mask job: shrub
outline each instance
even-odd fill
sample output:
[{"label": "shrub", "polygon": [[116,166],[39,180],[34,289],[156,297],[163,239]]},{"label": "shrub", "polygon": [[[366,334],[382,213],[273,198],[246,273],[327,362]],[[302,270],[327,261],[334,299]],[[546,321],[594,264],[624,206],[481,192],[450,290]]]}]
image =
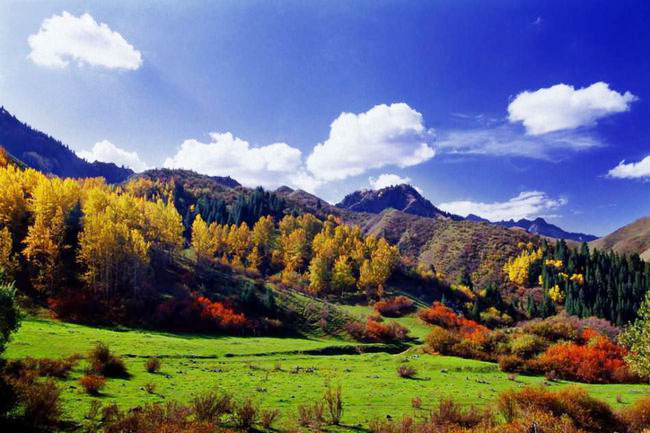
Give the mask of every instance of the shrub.
[{"label": "shrub", "polygon": [[42,377],[50,377],[64,379],[68,377],[70,371],[78,362],[80,358],[80,355],[73,355],[67,358],[58,360],[47,358],[36,359],[28,357],[18,361],[19,365],[15,365],[16,368],[27,370],[32,370]]},{"label": "shrub", "polygon": [[374,304],[374,309],[383,316],[388,317],[401,317],[415,310],[415,303],[410,299],[404,296],[398,296],[394,298],[379,301]]},{"label": "shrub", "polygon": [[544,339],[536,335],[530,334],[524,334],[513,339],[510,343],[510,349],[513,354],[524,359],[528,359],[544,351],[548,345]]},{"label": "shrub", "polygon": [[427,344],[432,351],[445,355],[452,354],[452,349],[454,345],[460,342],[460,338],[455,334],[439,326],[433,326],[427,338]]},{"label": "shrub", "polygon": [[562,377],[566,379],[594,383],[626,382],[635,380],[635,375],[630,372],[624,359],[626,352],[624,348],[593,331],[585,331],[582,338],[587,342],[583,345],[572,343],[558,343],[548,348],[539,358],[539,363],[545,371],[554,370]]},{"label": "shrub", "polygon": [[631,406],[626,408],[620,412],[619,417],[627,427],[629,433],[641,433],[650,427],[650,397],[645,397]]},{"label": "shrub", "polygon": [[489,330],[484,326],[472,320],[467,319],[462,316],[457,314],[449,308],[435,301],[430,308],[418,310],[418,317],[425,322],[430,324],[439,326],[445,329],[453,331],[460,335],[462,338],[466,338],[476,342],[483,342]]},{"label": "shrub", "polygon": [[90,368],[93,373],[102,375],[106,377],[123,378],[129,377],[127,369],[122,359],[112,354],[108,346],[100,342],[89,353],[88,357],[90,364]]},{"label": "shrub", "polygon": [[417,370],[414,368],[410,366],[406,365],[400,365],[397,369],[397,373],[399,377],[411,379],[412,378],[417,374]]},{"label": "shrub", "polygon": [[62,413],[60,399],[60,391],[56,384],[51,378],[44,382],[32,381],[18,381],[17,386],[19,397],[19,401],[23,409],[23,416],[26,422],[35,426],[52,426],[57,423]]},{"label": "shrub", "polygon": [[264,429],[268,430],[271,429],[276,419],[279,417],[280,413],[277,409],[265,409],[260,412],[260,423]]},{"label": "shrub", "polygon": [[499,367],[502,371],[510,373],[527,374],[535,374],[539,372],[535,364],[522,359],[516,355],[503,355],[498,357],[498,363]]},{"label": "shrub", "polygon": [[414,397],[413,399],[412,397],[411,404],[413,409],[421,409],[422,407],[422,399],[419,397]]},{"label": "shrub", "polygon": [[169,402],[165,404],[156,404],[139,407],[126,411],[122,411],[115,405],[105,407],[100,410],[96,405],[88,415],[89,427],[96,430],[86,429],[90,432],[119,433],[169,433],[173,432],[192,433],[212,433],[219,431],[214,424],[191,418],[192,410],[175,402]]},{"label": "shrub", "polygon": [[492,414],[488,411],[481,411],[473,407],[463,410],[462,406],[450,399],[442,399],[432,411],[430,415],[429,422],[432,426],[447,426],[451,425],[466,428],[472,428],[482,423],[486,424],[492,422]]},{"label": "shrub", "polygon": [[106,380],[103,376],[96,375],[92,374],[86,374],[80,378],[79,382],[82,387],[87,394],[95,396],[99,395],[101,389],[105,386]]},{"label": "shrub", "polygon": [[330,419],[330,423],[334,425],[339,425],[343,412],[342,390],[340,385],[334,389],[329,386],[325,390],[323,398],[327,406],[328,412]]},{"label": "shrub", "polygon": [[232,397],[229,393],[208,392],[207,393],[201,394],[193,398],[191,407],[195,416],[199,421],[214,422],[219,422],[222,416],[233,411],[233,404]]},{"label": "shrub", "polygon": [[245,431],[250,431],[255,423],[257,422],[258,414],[258,408],[251,399],[247,399],[242,402],[234,405],[232,415],[234,423],[238,429]]},{"label": "shrub", "polygon": [[569,316],[565,313],[549,317],[543,320],[535,319],[522,324],[522,328],[525,333],[534,334],[554,342],[561,340],[566,340],[575,341],[579,338],[580,332],[580,326],[579,319],[574,316]]},{"label": "shrub", "polygon": [[352,321],[346,325],[346,330],[352,337],[358,341],[371,342],[388,342],[386,343],[405,341],[408,337],[408,329],[395,322],[391,322],[387,324],[377,322],[369,319],[366,324],[356,321]]},{"label": "shrub", "polygon": [[612,431],[621,431],[621,425],[609,406],[605,403],[590,397],[584,389],[576,387],[564,388],[558,391],[550,391],[543,388],[526,387],[518,391],[511,390],[500,394],[497,404],[499,410],[506,420],[511,421],[520,416],[526,415],[533,411],[547,413],[557,418],[567,416],[574,422],[575,426],[586,431],[600,433],[608,433]]},{"label": "shrub", "polygon": [[145,363],[145,368],[147,372],[151,373],[155,373],[159,371],[161,367],[161,362],[159,358],[149,358]]}]

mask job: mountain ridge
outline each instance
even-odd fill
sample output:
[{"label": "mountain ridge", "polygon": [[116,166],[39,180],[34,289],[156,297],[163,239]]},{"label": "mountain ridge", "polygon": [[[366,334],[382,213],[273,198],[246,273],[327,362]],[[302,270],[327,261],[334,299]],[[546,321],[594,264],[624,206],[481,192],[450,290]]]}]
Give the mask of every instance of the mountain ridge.
[{"label": "mountain ridge", "polygon": [[134,173],[130,168],[120,167],[115,164],[96,161],[91,163],[79,157],[69,148],[58,140],[22,122],[4,108],[0,106],[0,146],[4,147],[8,152],[28,166],[47,174],[51,174],[61,177],[81,178],[98,177],[104,177],[108,183],[119,183],[125,180]]}]

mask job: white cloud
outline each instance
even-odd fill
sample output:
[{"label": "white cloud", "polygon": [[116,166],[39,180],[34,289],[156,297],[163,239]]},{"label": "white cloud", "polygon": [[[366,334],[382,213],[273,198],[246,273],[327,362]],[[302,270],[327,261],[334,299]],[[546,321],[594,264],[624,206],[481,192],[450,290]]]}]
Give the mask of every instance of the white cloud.
[{"label": "white cloud", "polygon": [[307,160],[307,168],[317,180],[324,181],[341,180],[351,176],[359,175],[370,169],[375,169],[391,165],[402,168],[419,164],[430,159],[436,154],[430,144],[433,133],[425,128],[422,115],[403,102],[389,105],[377,105],[363,114],[343,113],[332,122],[328,140],[316,145]]},{"label": "white cloud", "polygon": [[284,143],[276,143],[259,147],[252,147],[249,143],[227,132],[225,133],[210,133],[211,142],[205,143],[192,139],[185,140],[176,154],[172,157],[165,160],[164,167],[189,169],[208,175],[231,176],[244,185],[251,186],[277,187],[283,185],[295,185],[312,191],[317,183],[301,169],[302,162],[301,151]]},{"label": "white cloud", "polygon": [[99,66],[111,69],[125,69],[134,70],[139,68],[142,64],[141,53],[131,45],[117,32],[112,30],[104,23],[97,23],[90,14],[86,14],[76,17],[65,11],[60,15],[55,15],[43,21],[37,34],[30,35],[28,40],[31,50],[28,58],[38,65],[49,67],[62,68],[68,65],[70,59],[79,63],[94,66]]},{"label": "white cloud", "polygon": [[628,91],[622,94],[610,89],[608,84],[603,82],[597,82],[585,88],[576,89],[572,86],[564,84],[559,84],[546,88],[542,88],[535,91],[525,91],[517,95],[508,106],[509,122],[522,122],[528,134],[533,135],[545,134],[550,132],[571,129],[595,124],[597,119],[616,113],[629,111],[630,103],[638,98]]},{"label": "white cloud", "polygon": [[627,163],[623,160],[615,167],[610,170],[609,171],[607,176],[614,178],[646,178],[650,177],[650,156],[648,156],[635,163]]},{"label": "white cloud", "polygon": [[435,145],[441,153],[504,156],[518,156],[538,159],[555,160],[566,157],[566,151],[581,151],[603,145],[599,140],[587,134],[570,131],[560,131],[538,136],[525,135],[518,132],[512,126],[502,125],[492,128],[444,131],[440,133]]},{"label": "white cloud", "polygon": [[126,166],[137,172],[145,171],[148,167],[146,163],[139,158],[137,152],[129,152],[116,146],[108,140],[102,140],[102,141],[95,143],[91,151],[83,151],[77,152],[78,156],[85,159],[90,162],[98,161],[105,162],[112,162],[119,166]]},{"label": "white cloud", "polygon": [[[411,177],[402,177],[396,174],[386,174],[386,173],[378,176],[377,178],[373,177],[369,177],[369,183],[372,189],[377,190],[385,188],[391,186],[395,186],[403,184],[411,184]],[[421,188],[412,185],[421,195],[423,192]]]},{"label": "white cloud", "polygon": [[555,199],[549,197],[546,193],[537,191],[521,192],[519,195],[504,202],[483,203],[466,200],[443,203],[437,205],[440,209],[457,215],[466,216],[471,213],[487,219],[491,221],[497,221],[513,219],[518,220],[522,218],[531,218],[545,215],[547,212],[555,210],[567,204],[567,200],[563,198]]}]

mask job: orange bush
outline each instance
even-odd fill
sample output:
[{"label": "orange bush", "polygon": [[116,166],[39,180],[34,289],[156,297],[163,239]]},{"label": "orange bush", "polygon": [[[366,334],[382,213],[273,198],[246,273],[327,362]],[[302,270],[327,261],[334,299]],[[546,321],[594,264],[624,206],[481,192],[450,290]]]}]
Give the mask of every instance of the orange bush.
[{"label": "orange bush", "polygon": [[581,340],[586,343],[582,345],[574,343],[558,343],[548,348],[537,361],[545,371],[554,370],[563,378],[591,383],[604,383],[633,381],[633,375],[629,370],[624,358],[626,354],[626,349],[594,331],[587,329],[581,334]]},{"label": "orange bush", "polygon": [[408,337],[408,329],[395,322],[391,322],[386,324],[374,321],[375,320],[368,320],[366,324],[356,321],[347,324],[346,329],[351,336],[358,341],[379,342],[394,342],[406,340]]},{"label": "orange bush", "polygon": [[438,302],[434,302],[430,308],[422,309],[418,312],[418,317],[427,323],[440,326],[446,329],[456,331],[463,337],[477,343],[483,342],[489,330],[484,326],[472,320],[467,319],[462,316],[455,313],[454,311]]},{"label": "orange bush", "polygon": [[219,302],[213,302],[204,297],[197,297],[196,302],[203,307],[202,308],[201,319],[214,322],[219,329],[235,331],[248,327],[248,321],[244,314],[238,313]]}]

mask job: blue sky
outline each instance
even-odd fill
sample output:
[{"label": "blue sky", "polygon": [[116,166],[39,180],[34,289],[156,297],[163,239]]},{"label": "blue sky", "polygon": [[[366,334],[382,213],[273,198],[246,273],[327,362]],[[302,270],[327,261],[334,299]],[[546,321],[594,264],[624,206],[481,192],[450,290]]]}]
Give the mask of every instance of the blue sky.
[{"label": "blue sky", "polygon": [[0,5],[0,104],[29,124],[58,138],[87,159],[111,160],[139,169],[162,166],[191,168],[208,174],[231,175],[244,183],[272,188],[284,184],[307,189],[332,202],[353,190],[385,185],[407,179],[435,204],[462,214],[471,211],[489,218],[543,216],[566,229],[603,235],[650,212],[647,198],[650,156],[650,7],[647,2],[618,1],[441,1],[419,2],[375,1],[338,2],[170,1],[114,1],[110,2],[5,0]]}]

